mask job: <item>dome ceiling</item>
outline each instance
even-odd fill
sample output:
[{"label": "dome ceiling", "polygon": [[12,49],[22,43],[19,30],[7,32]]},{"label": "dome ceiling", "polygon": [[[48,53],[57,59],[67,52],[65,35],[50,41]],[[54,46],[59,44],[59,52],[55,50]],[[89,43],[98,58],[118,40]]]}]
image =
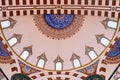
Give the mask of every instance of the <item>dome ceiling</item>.
[{"label": "dome ceiling", "polygon": [[41,33],[46,35],[46,36],[51,38],[54,39],[59,39],[57,40],[61,39],[65,39],[70,37],[80,30],[80,29],[82,26],[84,20],[84,16],[76,15],[69,15],[71,14],[66,15],[62,15],[58,14],[60,15],[54,15],[47,14],[43,15],[35,15],[34,17],[34,21],[39,30],[40,32],[41,30]]},{"label": "dome ceiling", "polygon": [[[64,70],[80,67],[84,67],[85,65],[89,65],[90,63],[95,61],[99,59],[96,57],[100,57],[110,43],[110,42],[114,37],[114,33],[115,35],[118,28],[116,26],[116,29],[109,29],[111,28],[106,29],[101,22],[102,21],[106,19],[107,18],[102,17],[86,16],[79,16],[75,15],[74,21],[68,26],[61,29],[60,28],[60,27],[64,25],[58,24],[62,22],[61,21],[59,18],[56,18],[54,26],[51,26],[49,25],[53,23],[51,22],[46,22],[46,18],[45,15],[40,15],[36,16],[26,16],[16,17],[12,17],[13,20],[18,21],[12,29],[3,29],[3,34],[5,38],[8,42],[13,50],[18,56],[19,57],[25,59],[24,61],[28,63],[37,67],[43,68],[42,66],[38,65],[39,61],[41,58],[44,60],[46,57],[46,61],[44,63],[44,69],[52,70],[56,70],[55,67],[56,62],[59,62],[59,60],[55,62],[53,61],[56,60],[58,56],[64,61],[62,63],[63,69],[60,70]],[[78,65],[76,65],[76,67],[73,64],[74,59],[75,59],[78,60],[79,60]],[[12,39],[15,37],[19,41],[14,44],[12,44],[16,41]],[[104,42],[106,40],[103,39],[103,40],[104,43],[101,43],[102,38],[103,38],[105,38],[108,42]],[[31,53],[27,58],[23,57],[29,53]],[[79,58],[76,57],[74,58],[74,54],[77,56],[79,56]],[[46,56],[44,57],[43,55],[43,59],[42,56],[43,53]],[[59,27],[59,28],[56,28],[56,24]],[[24,51],[28,51],[28,53],[25,53],[24,52]],[[76,30],[77,32],[78,33],[74,34]],[[67,24],[67,22],[66,22],[62,24]],[[30,47],[28,46],[31,46],[31,50],[30,52]],[[93,54],[94,55],[89,55],[89,54]],[[67,16],[69,15],[65,15],[63,16]],[[118,21],[114,19],[116,22]],[[93,51],[90,53],[88,52]],[[53,35],[53,36],[51,35],[52,33]]]},{"label": "dome ceiling", "polygon": [[[14,74],[12,75],[8,75],[11,79],[15,79],[16,73],[18,74],[27,78],[31,78],[34,80],[74,80],[72,79],[79,80],[90,80],[98,78],[101,80],[106,80],[109,78],[110,74],[115,68],[115,66],[119,73],[118,67],[120,62],[120,51],[119,47],[120,37],[119,33],[120,29],[119,27],[120,25],[119,17],[120,15],[119,10],[120,12],[120,1],[118,0],[73,0],[43,0],[0,0],[0,33],[1,31],[0,38],[0,65],[1,66],[0,72],[4,72],[1,70],[3,69],[5,73],[1,74],[3,77],[6,73],[5,68],[9,67],[8,74]],[[118,76],[117,71],[116,73],[112,73]],[[115,76],[114,79],[119,78]]]}]

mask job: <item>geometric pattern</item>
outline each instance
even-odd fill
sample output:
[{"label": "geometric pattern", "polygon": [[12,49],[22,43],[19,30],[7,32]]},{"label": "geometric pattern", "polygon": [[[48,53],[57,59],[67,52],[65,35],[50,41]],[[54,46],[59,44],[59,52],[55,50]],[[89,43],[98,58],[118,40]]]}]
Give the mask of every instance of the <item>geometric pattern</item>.
[{"label": "geometric pattern", "polygon": [[34,0],[36,1],[32,0],[14,0],[16,1],[10,0],[0,0],[0,15],[1,13],[0,17],[18,16],[27,15],[31,15],[48,14],[71,14],[88,15],[98,16],[111,17],[118,18],[119,15],[120,17],[120,3],[119,5],[120,1],[118,0]]}]

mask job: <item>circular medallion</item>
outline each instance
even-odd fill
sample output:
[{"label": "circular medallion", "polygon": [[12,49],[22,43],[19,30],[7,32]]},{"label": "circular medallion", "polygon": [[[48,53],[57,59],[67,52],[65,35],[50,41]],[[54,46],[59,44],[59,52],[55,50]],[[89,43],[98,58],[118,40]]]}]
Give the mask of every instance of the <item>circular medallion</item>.
[{"label": "circular medallion", "polygon": [[11,78],[11,80],[31,80],[28,76],[24,74],[18,73],[19,74],[14,74]]},{"label": "circular medallion", "polygon": [[36,15],[34,16],[34,20],[36,24],[36,25],[38,28],[42,33],[43,34],[50,38],[55,39],[59,39],[57,40],[61,39],[65,39],[70,37],[76,33],[80,29],[82,25],[84,20],[84,16],[78,15],[70,15],[72,14],[64,15],[59,15],[55,14],[57,15],[53,14],[55,15],[51,14],[46,14],[44,15]]},{"label": "circular medallion", "polygon": [[74,16],[74,15],[69,14],[63,15],[65,14],[45,14],[44,17],[46,23],[51,27],[57,29],[62,29],[67,27],[73,22]]},{"label": "circular medallion", "polygon": [[102,76],[98,75],[92,75],[90,76],[89,76],[85,79],[88,80],[104,80]]}]

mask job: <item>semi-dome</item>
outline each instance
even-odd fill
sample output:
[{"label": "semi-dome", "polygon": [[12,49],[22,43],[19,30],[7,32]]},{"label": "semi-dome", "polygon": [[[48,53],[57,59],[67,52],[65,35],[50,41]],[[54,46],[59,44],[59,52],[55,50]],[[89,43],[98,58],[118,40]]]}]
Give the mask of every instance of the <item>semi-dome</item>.
[{"label": "semi-dome", "polygon": [[92,80],[96,79],[103,80],[116,80],[120,77],[119,73],[120,73],[119,67],[120,61],[120,37],[119,33],[120,19],[119,21],[120,13],[119,0],[13,0],[0,0],[0,80],[13,80],[20,79],[43,80]]}]

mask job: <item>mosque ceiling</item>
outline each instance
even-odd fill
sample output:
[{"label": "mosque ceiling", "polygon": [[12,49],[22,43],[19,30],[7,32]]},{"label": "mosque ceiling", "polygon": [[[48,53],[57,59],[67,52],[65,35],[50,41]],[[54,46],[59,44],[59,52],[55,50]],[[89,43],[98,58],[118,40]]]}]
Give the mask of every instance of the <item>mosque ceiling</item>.
[{"label": "mosque ceiling", "polygon": [[104,80],[120,80],[120,69],[119,71],[120,65],[120,21],[119,16],[120,18],[120,0],[0,0],[0,80],[15,80],[19,79],[36,80],[97,80],[95,79]]}]

